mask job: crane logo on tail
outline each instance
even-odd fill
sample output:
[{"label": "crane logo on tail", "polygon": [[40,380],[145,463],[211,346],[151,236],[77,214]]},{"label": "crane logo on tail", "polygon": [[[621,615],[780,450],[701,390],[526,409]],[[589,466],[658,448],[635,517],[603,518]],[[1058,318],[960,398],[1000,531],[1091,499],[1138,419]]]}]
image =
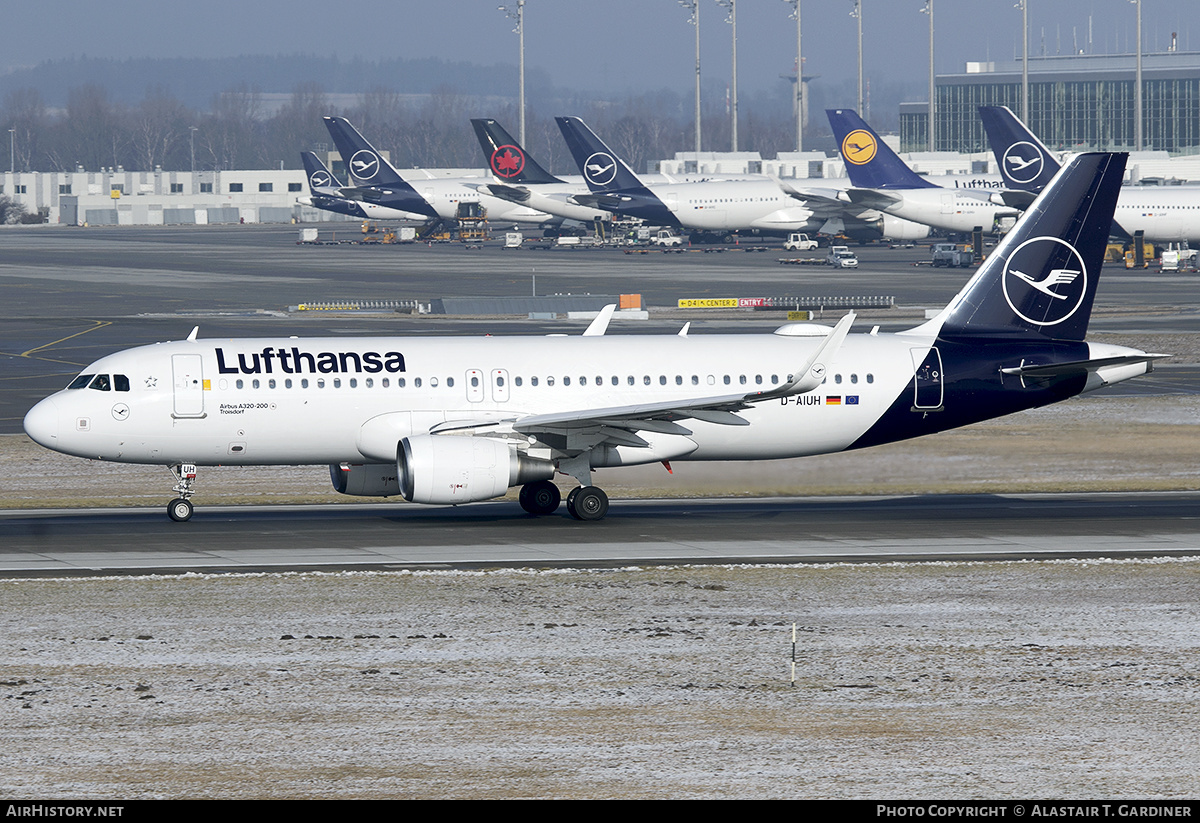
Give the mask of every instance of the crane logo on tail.
[{"label": "crane logo on tail", "polygon": [[356,152],[351,158],[349,168],[352,175],[359,179],[368,180],[376,176],[379,171],[379,157],[371,151],[364,149]]},{"label": "crane logo on tail", "polygon": [[331,175],[327,171],[319,170],[310,175],[309,182],[311,187],[316,188],[328,187],[332,185]]},{"label": "crane logo on tail", "polygon": [[862,165],[871,161],[877,153],[877,143],[874,136],[865,130],[858,129],[851,132],[843,139],[841,147],[842,154],[845,161],[857,165]]},{"label": "crane logo on tail", "polygon": [[1059,238],[1043,236],[1027,240],[1016,248],[1006,262],[1003,279],[1004,295],[1010,307],[1018,317],[1035,326],[1051,326],[1061,323],[1073,315],[1083,303],[1088,284],[1087,269],[1081,256],[1074,246]]},{"label": "crane logo on tail", "polygon": [[605,186],[612,182],[616,175],[617,169],[616,160],[610,155],[604,152],[597,152],[589,156],[584,164],[583,173],[589,182],[597,186]]},{"label": "crane logo on tail", "polygon": [[1032,142],[1022,141],[1013,144],[1004,152],[1002,172],[1015,182],[1024,184],[1035,181],[1042,172],[1044,161],[1041,151]]}]

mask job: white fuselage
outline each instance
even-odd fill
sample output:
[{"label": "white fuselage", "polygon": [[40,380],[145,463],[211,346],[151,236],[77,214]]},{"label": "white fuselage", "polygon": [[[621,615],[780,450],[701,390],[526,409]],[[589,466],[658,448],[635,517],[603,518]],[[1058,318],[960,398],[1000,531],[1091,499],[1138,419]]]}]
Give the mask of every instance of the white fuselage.
[{"label": "white fuselage", "polygon": [[465,203],[477,203],[485,210],[487,220],[492,223],[517,223],[538,225],[554,220],[550,214],[523,204],[517,204],[479,191],[476,187],[488,183],[488,178],[457,178],[407,179],[407,181],[436,212],[441,219],[456,220],[459,216],[459,205]]},{"label": "white fuselage", "polygon": [[[483,423],[572,410],[590,410],[764,391],[781,386],[824,338],[777,335],[667,336],[254,339],[162,343],[109,355],[88,367],[87,374],[113,375],[109,385],[128,384],[128,391],[68,388],[39,403],[26,418],[26,431],[45,447],[81,457],[131,463],[262,464],[395,463],[398,440],[446,423]],[[933,341],[925,334],[850,335],[829,368],[826,384],[807,394],[757,403],[739,413],[750,425],[727,425],[688,419],[689,436],[660,434],[653,449],[633,450],[624,464],[670,459],[768,459],[843,450],[872,425],[905,388]]]},{"label": "white fuselage", "polygon": [[1147,241],[1159,243],[1178,243],[1200,240],[1200,187],[1184,186],[1156,187],[1139,186],[1121,188],[1113,220],[1128,233],[1143,232]]},{"label": "white fuselage", "polygon": [[899,198],[896,202],[881,209],[898,217],[946,231],[968,233],[978,226],[986,233],[999,232],[1011,227],[1011,222],[1006,226],[1002,223],[1006,218],[1012,222],[1019,213],[1011,207],[995,204],[977,194],[967,193],[972,190],[937,188],[920,188],[916,189],[888,189],[880,191]]}]

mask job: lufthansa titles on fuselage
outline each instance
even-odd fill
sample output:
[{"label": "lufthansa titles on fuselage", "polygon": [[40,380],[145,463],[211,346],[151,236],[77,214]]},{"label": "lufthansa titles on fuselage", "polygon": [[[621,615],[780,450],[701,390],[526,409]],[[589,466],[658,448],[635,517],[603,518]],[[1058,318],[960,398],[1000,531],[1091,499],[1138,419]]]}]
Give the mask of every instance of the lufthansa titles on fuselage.
[{"label": "lufthansa titles on fuselage", "polygon": [[297,347],[287,348],[266,346],[261,352],[228,354],[228,361],[225,353],[221,347],[215,349],[219,374],[273,374],[277,365],[279,373],[291,374],[382,373],[399,373],[405,371],[405,361],[402,353],[396,351],[382,352],[367,351],[319,352],[306,352]]}]

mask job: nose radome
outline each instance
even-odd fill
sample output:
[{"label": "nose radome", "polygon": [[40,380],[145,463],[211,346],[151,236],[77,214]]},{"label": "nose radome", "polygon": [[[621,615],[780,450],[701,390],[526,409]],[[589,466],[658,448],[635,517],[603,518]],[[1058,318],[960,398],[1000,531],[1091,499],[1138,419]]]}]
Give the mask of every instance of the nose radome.
[{"label": "nose radome", "polygon": [[46,448],[58,449],[59,410],[52,399],[48,398],[42,400],[31,409],[24,418],[24,429],[30,438]]}]

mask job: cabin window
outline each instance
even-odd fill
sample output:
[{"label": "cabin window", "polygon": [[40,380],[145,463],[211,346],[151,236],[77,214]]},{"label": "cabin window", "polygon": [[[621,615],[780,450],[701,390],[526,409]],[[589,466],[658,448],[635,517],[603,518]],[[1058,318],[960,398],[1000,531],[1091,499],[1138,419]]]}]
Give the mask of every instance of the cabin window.
[{"label": "cabin window", "polygon": [[711,374],[707,376],[707,381],[708,385],[715,385],[716,380],[715,376]]},{"label": "cabin window", "polygon": [[235,383],[235,388],[240,389],[244,388],[244,381],[241,379],[237,379]]},{"label": "cabin window", "polygon": [[851,384],[857,384],[858,380],[858,378],[857,374],[851,374],[850,376],[850,380]]},{"label": "cabin window", "polygon": [[397,378],[397,388],[405,388],[406,384],[406,378]]},{"label": "cabin window", "polygon": [[778,384],[779,380],[778,375],[772,374],[770,379],[772,384]]},{"label": "cabin window", "polygon": [[675,379],[676,385],[682,385],[683,383],[683,379],[682,375],[676,375]]},{"label": "cabin window", "polygon": [[651,377],[648,375],[644,375],[643,381],[644,385],[648,386],[651,385]]},{"label": "cabin window", "polygon": [[547,384],[547,386],[551,386],[550,387],[554,386],[554,377],[552,376],[548,376],[546,380]]},{"label": "cabin window", "polygon": [[454,385],[454,379],[453,377],[449,377],[446,379],[447,387],[452,388]]},{"label": "cabin window", "polygon": [[659,380],[660,385],[661,385],[665,386],[667,383],[667,379],[665,375],[660,375]]},{"label": "cabin window", "polygon": [[335,389],[341,387],[341,378],[333,378],[332,383]]},{"label": "cabin window", "polygon": [[835,379],[835,384],[839,384],[839,385],[843,382],[843,378],[841,374],[835,374],[834,381]]},{"label": "cabin window", "polygon": [[[431,377],[429,383],[430,383],[430,387],[435,388],[439,385],[437,377]],[[500,385],[504,385],[501,377],[500,379]]]},{"label": "cabin window", "polygon": [[692,375],[691,377],[691,381],[692,385],[699,385],[699,376],[697,375]]},{"label": "cabin window", "polygon": [[633,375],[628,375],[627,378],[627,383],[630,387],[631,386],[635,385],[635,379]]},{"label": "cabin window", "polygon": [[386,388],[390,387],[390,382],[389,378],[381,378],[381,387]]},{"label": "cabin window", "polygon": [[731,379],[730,375],[724,375],[723,380],[723,381],[725,385],[729,385],[731,383]]},{"label": "cabin window", "polygon": [[256,378],[252,380],[252,388],[255,389],[259,389],[260,387],[260,383],[259,379]]},{"label": "cabin window", "polygon": [[873,374],[869,373],[866,376],[866,382],[869,384],[873,383],[874,379]]},{"label": "cabin window", "polygon": [[92,374],[82,374],[77,377],[68,385],[67,389],[81,389],[86,387],[95,376]]},{"label": "cabin window", "polygon": [[759,385],[763,384],[763,380],[762,375],[755,375],[755,383]]},{"label": "cabin window", "polygon": [[739,383],[743,385],[747,384],[747,379],[746,375],[740,375],[739,378]]},{"label": "cabin window", "polygon": [[614,375],[611,378],[611,383],[614,387],[619,385],[619,380],[618,376]]},{"label": "cabin window", "polygon": [[325,378],[318,378],[316,381],[316,388],[321,389],[325,388]]},{"label": "cabin window", "polygon": [[287,378],[284,383],[285,388],[289,389],[293,388],[293,382],[291,378]]},{"label": "cabin window", "polygon": [[301,389],[305,389],[309,388],[309,382],[307,378],[302,378],[301,381]]},{"label": "cabin window", "polygon": [[[503,376],[497,375],[495,379],[496,386],[502,388],[505,384],[505,380]],[[436,385],[436,377],[431,382],[432,385]]]},{"label": "cabin window", "polygon": [[601,376],[597,375],[595,378],[595,385],[599,386],[603,385],[603,379]]},{"label": "cabin window", "polygon": [[535,387],[538,386],[538,377],[532,375],[531,380],[531,385]]},{"label": "cabin window", "polygon": [[515,386],[520,387],[523,383],[523,378],[517,375],[514,379]]},{"label": "cabin window", "polygon": [[413,383],[414,381],[414,387],[416,388],[420,388],[422,384],[422,379],[419,377],[415,377]]},{"label": "cabin window", "polygon": [[366,388],[372,388],[374,384],[372,378],[365,378],[364,384]]},{"label": "cabin window", "polygon": [[276,389],[276,380],[273,378],[268,380],[268,387],[272,389]]},{"label": "cabin window", "polygon": [[571,383],[571,378],[568,376],[564,376],[563,381],[563,385],[568,387]]}]

